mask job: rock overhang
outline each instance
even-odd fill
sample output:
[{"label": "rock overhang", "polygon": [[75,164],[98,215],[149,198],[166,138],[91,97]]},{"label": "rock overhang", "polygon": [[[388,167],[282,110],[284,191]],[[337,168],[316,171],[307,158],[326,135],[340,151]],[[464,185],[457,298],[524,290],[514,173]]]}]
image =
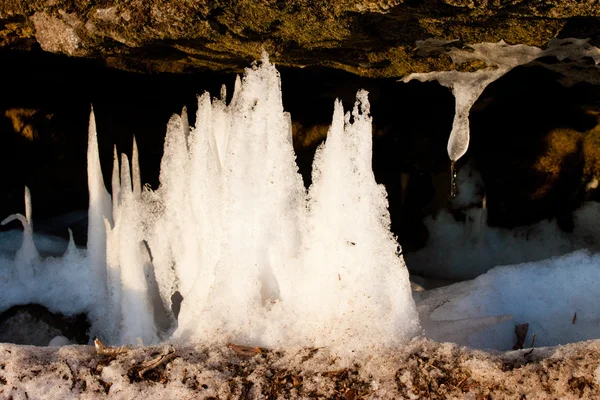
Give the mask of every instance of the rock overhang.
[{"label": "rock overhang", "polygon": [[30,49],[38,45],[47,51],[95,59],[114,68],[142,72],[161,72],[182,73],[203,70],[240,72],[265,49],[277,65],[295,67],[330,67],[373,78],[400,77],[413,73],[457,69],[450,57],[443,52],[424,55],[414,44],[423,39],[456,40],[467,44],[504,41],[510,44],[523,44],[544,48],[555,38],[590,38],[590,44],[597,46],[600,42],[600,8],[592,2],[560,1],[463,1],[443,0],[420,2],[396,0],[377,1],[361,0],[282,1],[269,0],[258,2],[241,0],[225,5],[207,0],[191,3],[181,0],[170,1],[165,4],[157,0],[120,2],[112,0],[91,4],[85,2],[12,0],[4,3],[0,10],[1,47],[12,49]]}]

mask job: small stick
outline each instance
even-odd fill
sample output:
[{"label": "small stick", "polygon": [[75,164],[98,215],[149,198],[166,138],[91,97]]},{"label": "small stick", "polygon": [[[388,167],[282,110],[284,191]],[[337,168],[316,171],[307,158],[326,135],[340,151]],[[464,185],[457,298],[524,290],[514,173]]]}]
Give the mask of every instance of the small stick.
[{"label": "small stick", "polygon": [[258,347],[250,347],[232,344],[233,343],[228,343],[230,344],[226,345],[239,355],[251,357],[257,354],[261,354],[262,352],[260,348]]},{"label": "small stick", "polygon": [[125,346],[117,347],[119,348],[111,347],[106,347],[97,337],[94,341],[95,346],[97,354],[101,355],[114,356],[127,352],[128,350]]},{"label": "small stick", "polygon": [[577,313],[575,312],[572,320],[572,324],[575,324],[577,319]]},{"label": "small stick", "polygon": [[468,376],[467,376],[461,380],[456,386],[457,388],[461,388],[460,387],[468,378]]},{"label": "small stick", "polygon": [[527,356],[531,355],[534,350],[534,348],[531,348],[529,351],[524,354],[524,357],[527,358]]},{"label": "small stick", "polygon": [[138,376],[142,379],[144,374],[148,371],[156,368],[161,365],[166,363],[175,357],[175,350],[171,349],[168,353],[160,355],[154,359],[140,364],[139,367],[143,368],[138,372]]}]

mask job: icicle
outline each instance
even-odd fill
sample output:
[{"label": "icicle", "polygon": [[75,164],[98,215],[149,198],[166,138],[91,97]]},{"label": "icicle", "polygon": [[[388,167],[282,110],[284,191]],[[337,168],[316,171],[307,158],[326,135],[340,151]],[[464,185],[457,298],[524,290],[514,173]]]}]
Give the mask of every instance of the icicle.
[{"label": "icicle", "polygon": [[114,223],[113,226],[117,224],[117,211],[119,206],[120,186],[121,186],[120,179],[120,171],[119,160],[116,145],[114,147],[112,178],[111,182],[112,190],[112,204],[113,210],[112,215]]},{"label": "icicle", "polygon": [[[112,209],[110,196],[105,187],[100,162],[97,138],[95,116],[92,108],[90,115],[87,158],[88,176],[89,203],[88,218],[88,252],[91,266],[98,278],[99,285],[105,285],[106,279],[106,230],[104,224],[104,218],[112,218]],[[106,293],[105,286],[103,292]]]},{"label": "icicle", "polygon": [[[436,80],[442,85],[451,89],[456,101],[455,110],[455,116],[448,144],[448,153],[451,160],[456,161],[466,153],[469,145],[469,118],[470,109],[488,85],[518,66],[526,64],[542,57],[553,56],[561,60],[568,58],[574,60],[578,60],[584,57],[591,57],[597,65],[600,61],[600,49],[588,44],[589,39],[554,39],[546,50],[542,50],[536,47],[525,45],[508,45],[503,41],[496,43],[483,43],[471,45],[469,50],[452,48],[448,53],[456,65],[472,60],[480,60],[491,67],[472,72],[440,71],[425,73],[414,73],[403,79],[403,83],[414,79],[425,81]],[[427,45],[444,44],[441,42],[428,42]]]},{"label": "icicle", "polygon": [[132,170],[133,194],[136,199],[139,199],[141,196],[141,181],[138,150],[136,140],[134,135],[133,139],[132,156],[132,161],[131,166]]},{"label": "icicle", "polygon": [[542,50],[535,47],[523,45],[509,46],[503,41],[493,44],[488,43],[472,45],[469,51],[456,49],[452,49],[449,53],[454,63],[460,64],[473,59],[482,61],[491,67],[471,72],[445,71],[439,71],[427,73],[414,73],[403,79],[402,82],[408,82],[413,79],[424,81],[436,80],[442,85],[450,88],[455,98],[455,116],[447,147],[449,157],[453,161],[460,159],[467,151],[470,139],[469,126],[469,117],[470,109],[487,86],[517,66],[525,64],[534,60],[543,54]]}]

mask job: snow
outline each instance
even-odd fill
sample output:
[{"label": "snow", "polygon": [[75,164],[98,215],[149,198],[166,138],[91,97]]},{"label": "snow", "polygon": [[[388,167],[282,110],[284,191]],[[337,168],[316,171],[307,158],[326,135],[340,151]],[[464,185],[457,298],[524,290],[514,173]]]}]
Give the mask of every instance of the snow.
[{"label": "snow", "polygon": [[60,335],[55,337],[48,343],[49,348],[50,347],[58,347],[70,345],[71,343],[67,337]]},{"label": "snow", "polygon": [[497,267],[473,280],[420,293],[417,301],[425,334],[434,340],[449,341],[476,348],[510,350],[515,342],[514,333],[515,325],[529,323],[529,329],[525,342],[528,346],[535,339],[535,346],[550,346],[592,339],[600,337],[600,327],[597,323],[600,313],[600,296],[596,296],[600,282],[600,256],[581,250],[564,256],[531,263]]}]

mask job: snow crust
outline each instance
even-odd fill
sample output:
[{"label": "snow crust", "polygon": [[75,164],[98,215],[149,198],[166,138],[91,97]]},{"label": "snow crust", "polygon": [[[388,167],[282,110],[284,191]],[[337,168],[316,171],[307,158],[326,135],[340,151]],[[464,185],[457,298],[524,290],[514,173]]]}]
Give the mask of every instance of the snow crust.
[{"label": "snow crust", "polygon": [[495,268],[474,280],[419,293],[418,305],[426,335],[434,340],[449,341],[476,348],[510,350],[515,343],[515,325],[528,323],[529,327],[525,342],[527,346],[550,346],[592,339],[600,337],[600,328],[597,323],[599,316],[600,298],[597,294],[600,281],[600,256],[582,250],[567,255],[536,262]]}]

